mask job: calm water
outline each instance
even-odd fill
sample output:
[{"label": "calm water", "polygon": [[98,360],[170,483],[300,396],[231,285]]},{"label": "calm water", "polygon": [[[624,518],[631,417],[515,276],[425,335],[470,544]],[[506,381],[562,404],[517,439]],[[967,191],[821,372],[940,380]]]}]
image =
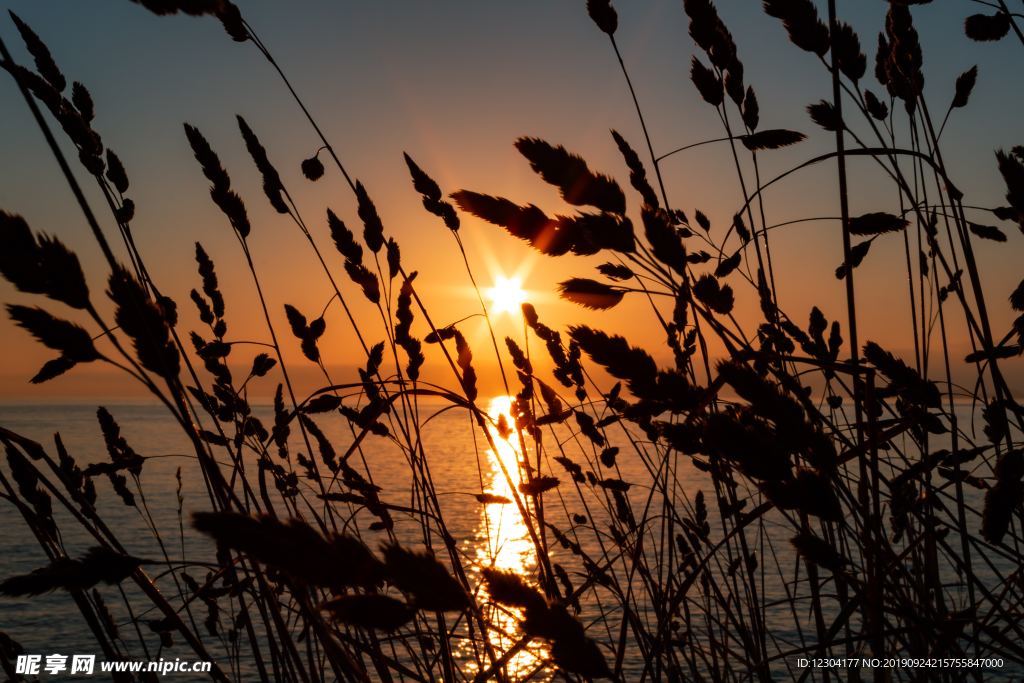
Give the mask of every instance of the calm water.
[{"label": "calm water", "polygon": [[[513,473],[518,453],[506,443],[499,441],[498,453],[489,452],[463,412],[447,411],[428,421],[422,431],[428,459],[450,532],[460,542],[460,550],[472,572],[491,565],[526,574],[534,572],[537,560],[515,505],[481,506],[471,495],[482,490],[509,497],[509,483],[501,473],[499,460]],[[209,509],[208,498],[186,440],[160,406],[115,405],[110,407],[130,445],[147,458],[141,477],[145,496],[137,508],[123,506],[104,476],[96,478],[101,515],[131,553],[144,557],[160,558],[161,551],[144,512],[148,511],[172,559],[209,557],[210,545],[187,527],[190,512]],[[30,653],[96,653],[96,647],[74,604],[60,593],[28,599],[0,598],[0,629],[18,641]],[[53,431],[59,431],[69,451],[81,465],[108,460],[92,406],[0,407],[0,425],[43,443],[52,452]],[[392,504],[412,506],[408,468],[400,451],[382,438],[367,440],[364,454],[375,484],[383,488],[382,499]],[[26,572],[45,564],[45,557],[15,512],[0,500],[0,577]],[[566,485],[544,498],[561,525],[571,514],[586,514],[597,528],[608,529],[599,509],[585,509]],[[618,461],[622,479],[636,483],[629,493],[635,510],[641,510],[649,492],[642,484],[652,479],[641,459],[624,447]],[[121,630],[132,657],[145,659],[134,633],[130,632],[126,604],[117,587],[100,586],[100,590]],[[765,620],[780,643],[800,643],[789,606],[768,609]],[[782,567],[791,566],[788,538],[792,532],[768,518],[760,542],[772,541]],[[69,518],[58,518],[69,555],[84,553],[91,543]],[[707,476],[684,463],[677,474],[688,494],[703,488],[712,502],[712,491]],[[398,540],[415,548],[423,545],[418,526],[396,514]],[[532,671],[543,652],[539,643],[510,662],[511,670]],[[766,601],[784,601],[786,594],[781,578],[769,572],[763,587]],[[317,420],[339,448],[351,440],[336,418]],[[190,657],[186,644],[160,652],[158,638],[150,634],[151,656]],[[581,621],[587,625],[601,615],[603,606],[589,598],[582,604]],[[508,615],[499,620],[510,636],[493,644],[500,650],[515,640],[516,620]],[[602,555],[596,535],[579,536],[585,550],[593,556]],[[644,662],[627,660],[624,667],[626,680],[638,680]],[[176,473],[181,468],[184,532],[180,535]],[[571,566],[571,555],[554,543],[550,560]],[[593,634],[599,641],[616,642],[618,634],[602,625]],[[492,415],[507,411],[508,400],[497,399],[491,403]],[[369,531],[363,538],[372,548],[386,539]],[[240,680],[255,680],[253,670],[234,672]],[[133,600],[132,585],[124,583],[128,599],[136,608],[144,602]],[[712,538],[720,537],[712,504]],[[201,579],[205,570],[195,567],[193,575]],[[805,634],[814,627],[806,614]],[[175,587],[164,580],[163,590],[173,592]],[[789,677],[785,668],[780,668],[780,681]],[[552,473],[567,481],[565,473],[559,470]],[[168,678],[186,680],[180,673]]]},{"label": "calm water", "polygon": [[[161,550],[148,521],[161,531],[162,540],[171,559],[210,559],[211,545],[187,525],[191,512],[210,509],[207,494],[188,441],[161,406],[108,405],[129,444],[147,459],[141,477],[143,493],[136,508],[123,505],[104,476],[95,477],[100,514],[132,555],[159,559]],[[497,461],[502,458],[507,470],[515,474],[517,452],[501,440],[498,454],[487,451],[483,436],[469,424],[466,414],[447,411],[430,420],[422,430],[431,471],[450,534],[460,541],[462,555],[473,571],[488,566],[529,574],[536,569],[536,556],[520,516],[513,505],[480,505],[473,496],[481,490],[511,498],[510,487]],[[29,598],[0,598],[0,629],[15,639],[30,653],[95,653],[97,648],[76,607],[61,593]],[[93,406],[0,406],[0,425],[43,444],[53,454],[53,432],[59,431],[65,446],[80,465],[108,460]],[[387,502],[411,507],[409,469],[400,450],[381,438],[364,441],[363,453],[375,484],[382,488],[381,498]],[[32,535],[12,509],[4,506],[0,536],[1,577],[32,571],[47,561]],[[101,586],[100,591],[119,624],[133,657],[145,658],[127,622],[127,608],[117,588]],[[56,514],[68,555],[78,556],[94,543],[76,527],[70,515]],[[417,549],[423,545],[420,527],[395,512],[396,534],[401,542]],[[336,418],[317,420],[340,452],[352,439]],[[539,643],[510,662],[512,668],[535,669],[543,647]],[[384,534],[363,533],[363,539],[372,549],[387,539]],[[503,628],[514,635],[517,627],[514,618],[497,615]],[[181,472],[183,533],[179,533],[178,468]],[[165,657],[190,656],[185,644],[163,653]],[[498,398],[491,405],[495,415],[508,410],[508,401]],[[267,407],[256,412],[265,424],[272,424],[272,413]],[[567,553],[558,547],[551,552],[553,561]],[[201,580],[206,570],[196,567],[190,573]],[[130,599],[135,597],[130,582],[123,583]],[[256,676],[254,671],[241,671],[242,680]],[[497,648],[515,642],[495,640]],[[296,441],[293,452],[306,450]],[[176,681],[188,677],[174,673]]]}]

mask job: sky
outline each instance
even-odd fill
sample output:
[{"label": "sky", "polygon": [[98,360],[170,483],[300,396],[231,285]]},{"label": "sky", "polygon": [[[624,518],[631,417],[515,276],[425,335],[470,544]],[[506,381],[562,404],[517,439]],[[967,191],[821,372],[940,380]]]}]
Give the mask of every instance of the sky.
[{"label": "sky", "polygon": [[[471,189],[565,213],[556,192],[536,177],[512,145],[523,134],[562,144],[628,187],[628,174],[608,131],[618,129],[639,151],[644,147],[635,112],[609,41],[587,17],[584,0],[523,0],[513,3],[442,0],[433,3],[241,0],[239,7],[290,78],[352,175],[362,181],[377,205],[387,232],[401,244],[405,268],[419,271],[418,288],[439,324],[480,312],[455,243],[438,219],[424,212],[401,157],[406,151],[447,191]],[[329,206],[354,228],[359,226],[352,195],[334,168],[316,184],[303,179],[298,166],[320,143],[271,67],[251,45],[232,42],[213,18],[156,17],[129,1],[7,0],[1,4],[17,13],[45,40],[67,77],[87,84],[97,105],[94,126],[123,160],[132,183],[128,194],[136,204],[135,239],[157,284],[180,303],[183,331],[198,327],[187,293],[199,283],[192,254],[196,240],[213,256],[227,300],[230,334],[235,340],[268,341],[251,279],[229,226],[213,204],[181,129],[184,121],[201,129],[220,156],[253,221],[250,245],[289,364],[308,388],[320,381],[287,331],[282,307],[286,302],[313,316],[329,302],[331,289],[293,223],[271,210],[237,130],[234,114],[242,114],[259,136],[362,321],[378,320],[344,276],[328,237],[324,210]],[[943,136],[944,157],[971,205],[992,207],[1004,203],[993,151],[1024,142],[1018,42],[972,44],[962,33],[962,20],[980,7],[970,1],[949,0],[913,8],[925,52],[926,92],[936,111],[946,111],[956,76],[976,63],[980,74],[969,108],[954,113]],[[723,135],[721,122],[689,82],[689,60],[695,50],[680,0],[620,0],[618,40],[658,152]],[[832,274],[842,257],[834,167],[831,163],[791,177],[765,195],[771,223],[824,216],[772,232],[781,305],[794,320],[805,321],[813,304],[845,325],[844,286]],[[763,128],[790,128],[809,134],[807,143],[761,156],[762,175],[769,178],[829,148],[833,138],[810,122],[804,107],[830,95],[830,81],[820,61],[790,45],[779,22],[764,15],[757,2],[718,2],[760,101]],[[0,209],[23,215],[34,229],[56,234],[80,255],[95,296],[104,289],[99,251],[16,87],[6,76],[0,79]],[[464,215],[462,234],[475,276],[485,289],[498,277],[519,275],[541,318],[557,328],[579,322],[622,334],[667,362],[650,310],[642,300],[630,301],[609,312],[589,312],[556,298],[553,287],[571,275],[592,277],[602,258],[543,257],[497,228]],[[27,381],[52,354],[5,320],[0,325],[0,400],[12,402],[70,399],[134,399],[139,389],[106,367],[83,367],[42,386]],[[881,241],[857,273],[860,334],[905,355],[911,353],[902,239]],[[708,145],[663,162],[671,201],[691,215],[698,208],[712,219],[712,235],[724,232],[742,199],[727,146]],[[977,244],[995,329],[1005,331],[1011,318],[1006,298],[1017,284],[1020,232],[1005,224],[1009,244]],[[331,371],[342,376],[364,360],[336,304],[329,308],[321,349]],[[896,194],[863,163],[851,169],[854,214],[898,209]],[[880,0],[839,0],[839,13],[857,29],[872,61],[875,37],[883,25],[886,4]],[[497,386],[485,328],[478,317],[464,323],[488,388]],[[737,282],[737,319],[757,315],[756,294]],[[13,25],[3,17],[0,34],[19,61],[28,60]],[[497,335],[522,337],[522,322],[514,315],[499,315],[494,320]],[[0,282],[0,301],[42,304]],[[443,365],[439,355],[428,348],[429,373]],[[383,339],[379,323],[367,322],[368,338]],[[52,312],[74,319],[73,313],[46,301]],[[954,344],[967,342],[954,320]],[[635,219],[638,198],[626,193]],[[104,215],[104,228],[113,236],[113,222]]]}]

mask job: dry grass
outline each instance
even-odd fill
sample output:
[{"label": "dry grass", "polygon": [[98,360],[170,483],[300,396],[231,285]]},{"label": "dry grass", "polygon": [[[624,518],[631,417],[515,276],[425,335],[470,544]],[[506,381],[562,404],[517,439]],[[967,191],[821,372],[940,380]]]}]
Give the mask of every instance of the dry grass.
[{"label": "dry grass", "polygon": [[[730,680],[842,676],[797,668],[797,656],[995,658],[1022,666],[1022,409],[999,367],[1021,361],[1024,314],[1010,330],[992,329],[987,307],[1005,295],[986,291],[973,245],[977,239],[1011,240],[1000,227],[977,224],[941,155],[939,135],[952,110],[968,105],[977,71],[964,73],[943,122],[932,118],[922,92],[921,50],[909,6],[890,4],[869,90],[869,60],[853,30],[807,0],[765,1],[794,44],[831,74],[833,91],[809,109],[812,120],[835,137],[835,149],[769,180],[761,178],[759,157],[805,139],[798,131],[759,129],[761,108],[731,35],[709,0],[684,1],[697,54],[690,70],[696,92],[721,115],[725,137],[704,143],[729,147],[742,197],[727,231],[677,210],[662,179],[661,163],[692,145],[657,156],[615,37],[619,20],[610,2],[590,0],[586,7],[618,57],[645,136],[646,160],[615,132],[632,192],[560,146],[525,136],[515,144],[535,172],[558,190],[568,206],[563,216],[473,190],[447,194],[407,155],[413,187],[464,256],[457,205],[553,257],[603,254],[596,278],[572,277],[560,286],[564,298],[600,310],[634,296],[650,302],[650,323],[665,334],[668,365],[619,336],[584,326],[553,329],[527,304],[524,339],[491,340],[513,399],[511,420],[494,421],[478,403],[474,352],[457,325],[433,320],[407,265],[424,255],[402,253],[365,188],[352,179],[301,100],[295,101],[324,146],[300,166],[309,181],[333,182],[328,157],[356,197],[359,230],[328,209],[329,235],[338,254],[322,253],[320,228],[306,223],[271,160],[277,156],[240,117],[239,128],[273,209],[292,220],[342,308],[312,314],[287,306],[288,330],[276,330],[250,249],[250,219],[210,141],[186,123],[186,136],[262,303],[270,350],[254,355],[245,378],[229,367],[246,348],[233,346],[215,264],[197,243],[198,287],[189,294],[205,329],[183,334],[174,301],[154,283],[133,240],[129,175],[91,125],[93,102],[84,85],[68,83],[40,38],[15,17],[36,69],[18,66],[3,48],[3,66],[18,83],[62,166],[108,263],[107,292],[115,313],[108,321],[75,256],[56,238],[33,232],[18,215],[0,212],[0,271],[17,289],[81,310],[93,321],[90,331],[39,308],[9,306],[10,318],[57,354],[31,381],[55,381],[81,363],[108,363],[135,377],[158,399],[188,438],[208,495],[208,510],[186,521],[213,540],[208,558],[173,557],[165,542],[179,531],[153,527],[154,555],[135,559],[98,513],[94,477],[107,477],[123,503],[149,515],[139,476],[145,465],[107,410],[98,414],[110,460],[82,466],[56,441],[52,449],[0,428],[8,466],[0,475],[0,495],[36,537],[48,561],[35,572],[0,582],[6,596],[66,590],[107,659],[122,659],[178,639],[176,654],[216,660],[213,678],[280,681],[525,679]],[[496,452],[505,440],[524,454],[515,473],[499,462],[510,495],[473,490],[479,504],[516,508],[538,562],[528,577],[473,565],[449,531],[422,437],[425,397],[467,414],[484,446]],[[782,178],[826,166],[837,170],[846,316],[831,322],[816,308],[803,326],[778,297],[762,191]],[[858,335],[855,279],[872,246],[903,243],[914,358],[902,359]],[[850,215],[848,163],[872,163],[900,197],[891,212]],[[121,239],[116,254],[49,130],[56,120],[101,190]],[[366,356],[356,377],[331,378],[317,346],[328,324],[351,326]],[[101,585],[133,582],[145,598],[150,627],[116,635]],[[1018,146],[994,159],[1007,188],[1007,206],[989,210],[995,220],[1024,225],[1024,150]],[[235,40],[247,41],[277,65],[232,4],[140,2],[156,13],[215,14]],[[380,490],[362,450],[376,439],[398,447],[410,472],[410,491]],[[966,320],[976,381],[964,390],[953,383],[949,316]],[[306,398],[296,394],[281,350],[295,344],[324,375],[323,387]],[[1021,36],[1015,18],[1001,1],[991,15],[968,18],[965,31],[977,41]],[[257,418],[244,387],[256,377],[278,377],[272,425]],[[67,551],[55,517],[70,520],[95,548],[75,559]],[[759,298],[760,320],[737,320],[732,313],[738,291]],[[448,387],[419,380],[424,361],[450,368]],[[354,318],[347,301],[362,296],[379,310],[379,321]],[[395,519],[415,525],[423,547],[400,546]],[[509,665],[535,641],[543,643],[529,672]],[[552,376],[535,375],[530,347],[551,357]],[[623,459],[639,461],[647,478],[623,481]],[[977,407],[979,432],[957,416],[965,400]],[[3,637],[0,662],[12,679],[13,642]],[[685,485],[680,472],[692,466],[702,474],[702,491]],[[345,428],[343,443],[327,437],[326,426]],[[728,355],[710,358],[709,339]],[[1010,304],[1024,313],[1019,287]]]}]

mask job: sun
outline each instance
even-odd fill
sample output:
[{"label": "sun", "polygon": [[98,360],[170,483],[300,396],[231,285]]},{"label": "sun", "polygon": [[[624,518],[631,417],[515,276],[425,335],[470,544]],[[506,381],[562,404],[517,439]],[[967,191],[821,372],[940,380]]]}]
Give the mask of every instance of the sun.
[{"label": "sun", "polygon": [[522,280],[518,277],[511,277],[497,276],[493,287],[486,291],[491,302],[490,313],[495,314],[517,314],[521,309],[522,304],[526,301],[526,293],[522,288]]}]

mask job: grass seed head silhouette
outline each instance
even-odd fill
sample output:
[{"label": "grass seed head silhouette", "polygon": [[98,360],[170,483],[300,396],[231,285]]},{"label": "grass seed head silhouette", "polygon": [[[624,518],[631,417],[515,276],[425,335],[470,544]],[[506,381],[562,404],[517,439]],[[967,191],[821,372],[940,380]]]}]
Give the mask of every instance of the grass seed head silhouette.
[{"label": "grass seed head silhouette", "polygon": [[[444,224],[476,286],[461,221],[479,218],[558,262],[561,297],[588,310],[588,324],[572,324],[517,298],[523,329],[499,329],[479,291],[480,310],[436,306],[423,253],[384,229],[391,203],[376,203],[362,182],[350,181],[361,232],[328,208],[326,225],[306,226],[272,157],[314,182],[353,178],[278,64],[235,5],[225,0],[136,0],[153,13],[217,17],[232,39],[247,43],[273,65],[319,140],[315,152],[267,149],[245,118],[235,118],[272,209],[290,216],[327,276],[332,299],[312,304],[266,287],[249,245],[253,220],[209,140],[187,123],[184,132],[217,207],[235,233],[264,310],[267,337],[239,338],[245,311],[233,304],[229,329],[226,296],[235,293],[234,264],[195,244],[195,331],[150,272],[131,232],[144,229],[124,164],[95,131],[97,104],[85,85],[67,80],[38,33],[13,18],[34,67],[1,62],[17,86],[58,125],[108,204],[127,256],[112,248],[74,173],[66,176],[104,253],[110,305],[93,300],[78,256],[13,213],[0,212],[0,272],[20,294],[68,305],[76,317],[21,301],[6,308],[13,322],[57,354],[31,380],[50,381],[86,362],[115,363],[149,390],[186,437],[202,501],[192,526],[213,543],[185,548],[183,476],[177,476],[177,528],[150,512],[153,476],[165,454],[135,433],[121,410],[96,412],[106,457],[80,466],[57,436],[55,458],[40,444],[0,428],[7,461],[0,494],[53,561],[0,582],[0,594],[30,596],[64,589],[102,648],[172,643],[243,678],[287,681],[544,677],[767,680],[792,673],[781,664],[793,650],[845,656],[851,642],[873,657],[988,653],[1020,666],[1014,569],[1020,561],[1021,409],[1005,372],[1024,349],[1024,284],[992,293],[982,239],[1013,249],[1024,222],[1024,151],[1012,141],[986,162],[1006,206],[976,209],[950,181],[960,173],[942,157],[944,121],[933,120],[926,100],[924,56],[911,2],[879,8],[880,33],[871,70],[861,37],[831,7],[827,17],[809,0],[765,0],[763,8],[796,46],[822,63],[835,88],[808,108],[816,136],[834,141],[829,153],[805,152],[801,131],[762,127],[778,104],[749,82],[734,38],[711,0],[683,2],[694,47],[689,98],[715,108],[725,135],[658,155],[621,42],[619,16],[609,0],[588,0],[584,9],[616,54],[640,123],[641,147],[610,131],[622,165],[601,170],[556,142],[523,136],[514,145],[540,179],[557,190],[562,209],[464,189],[450,194],[408,153],[402,158],[427,220]],[[838,164],[841,220],[814,218],[844,251],[834,281],[814,284],[849,291],[845,313],[821,300],[792,311],[773,198],[775,183],[821,171],[821,163]],[[739,181],[735,204],[694,209],[665,166],[704,142],[727,147]],[[907,266],[879,276],[898,279],[886,306],[909,306],[909,325],[883,338],[865,329],[862,265],[895,252]],[[996,7],[965,22],[967,36],[985,42],[1020,34],[1016,16]],[[493,361],[516,370],[499,418],[480,409]],[[153,535],[140,541],[107,521],[110,502],[136,507]],[[880,167],[893,195],[863,195],[853,168],[861,156]],[[947,118],[972,105],[979,67],[957,77]],[[433,425],[457,411],[469,419],[474,438],[434,437]],[[130,617],[117,621],[101,593],[129,579],[139,589],[123,592]],[[353,335],[351,370],[328,369],[337,332]],[[292,381],[294,367],[308,362],[324,383],[305,396]],[[325,228],[343,262],[344,279],[316,245]],[[627,330],[593,321],[614,306],[630,314]],[[767,164],[799,154],[818,154],[771,177]],[[77,531],[100,545],[81,556],[67,556]],[[148,562],[123,552],[137,541],[153,544]],[[277,391],[266,411],[255,401],[261,381]],[[474,334],[477,317],[497,356]],[[399,468],[407,480],[396,486],[385,467]],[[440,464],[469,468],[446,477]],[[466,514],[477,530],[463,538]]]}]

